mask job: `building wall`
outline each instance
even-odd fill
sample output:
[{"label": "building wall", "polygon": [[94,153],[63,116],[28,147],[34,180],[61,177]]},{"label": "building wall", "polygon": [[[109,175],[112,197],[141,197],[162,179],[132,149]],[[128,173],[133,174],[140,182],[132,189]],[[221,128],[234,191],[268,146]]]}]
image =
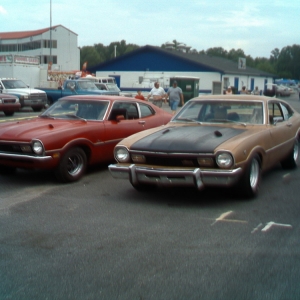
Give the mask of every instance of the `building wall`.
[{"label": "building wall", "polygon": [[[244,85],[250,90],[251,83],[251,79],[254,78],[254,87],[258,86],[260,90],[264,90],[264,82],[266,78],[268,82],[272,82],[272,77],[268,78],[251,76],[246,76],[227,74],[221,74],[217,72],[170,72],[164,71],[160,72],[156,71],[150,72],[152,71],[97,71],[95,75],[100,77],[105,76],[112,76],[116,77],[117,81],[121,90],[126,91],[135,91],[139,89],[147,93],[152,88],[155,81],[159,81],[161,86],[167,89],[170,85],[170,77],[181,76],[191,76],[200,78],[199,85],[199,93],[212,93],[212,86],[213,82],[217,81],[221,81],[224,89],[229,85],[234,86],[235,78],[238,78],[238,90],[239,92]],[[228,79],[228,83],[224,82],[225,77]]]},{"label": "building wall", "polygon": [[[242,87],[246,85],[246,89],[251,91],[252,90],[251,83],[252,78],[253,80],[253,90],[257,85],[259,90],[263,91],[265,88],[265,81],[270,83],[274,82],[272,77],[267,77],[253,76],[249,75],[249,76],[240,75],[236,74],[237,75],[231,74],[223,74],[222,77],[223,87],[226,88],[229,86],[235,87],[239,90],[237,91],[241,91]],[[235,85],[236,81],[239,83],[236,87]]]}]

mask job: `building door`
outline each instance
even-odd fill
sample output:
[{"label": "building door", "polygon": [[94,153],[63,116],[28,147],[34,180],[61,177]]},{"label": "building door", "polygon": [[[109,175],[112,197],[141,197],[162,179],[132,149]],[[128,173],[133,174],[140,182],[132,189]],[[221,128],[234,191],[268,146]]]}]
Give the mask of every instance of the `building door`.
[{"label": "building door", "polygon": [[234,86],[235,90],[234,93],[237,94],[238,94],[239,80],[238,76],[237,78],[236,76],[234,79]]},{"label": "building door", "polygon": [[251,78],[250,87],[251,91],[255,90],[254,89],[254,78]]}]

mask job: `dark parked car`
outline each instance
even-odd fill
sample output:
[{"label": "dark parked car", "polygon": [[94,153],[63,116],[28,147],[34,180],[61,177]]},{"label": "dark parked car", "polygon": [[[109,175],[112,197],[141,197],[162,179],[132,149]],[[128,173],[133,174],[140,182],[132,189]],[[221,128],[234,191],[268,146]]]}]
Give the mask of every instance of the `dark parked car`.
[{"label": "dark parked car", "polygon": [[15,112],[20,110],[21,106],[21,105],[19,102],[19,98],[13,95],[2,93],[0,93],[0,111],[3,111],[6,116],[12,116],[14,113]]}]

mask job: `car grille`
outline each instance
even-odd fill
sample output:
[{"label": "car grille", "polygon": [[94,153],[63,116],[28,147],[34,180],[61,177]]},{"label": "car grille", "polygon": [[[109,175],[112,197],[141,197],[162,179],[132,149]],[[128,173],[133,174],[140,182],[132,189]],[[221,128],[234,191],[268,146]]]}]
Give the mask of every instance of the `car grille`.
[{"label": "car grille", "polygon": [[30,99],[33,100],[45,100],[46,102],[47,98],[46,94],[42,93],[37,93],[39,94],[30,94]]},{"label": "car grille", "polygon": [[145,156],[146,160],[146,164],[152,165],[169,166],[177,167],[184,166],[190,166],[197,167],[199,166],[197,160],[197,159],[180,158],[176,158],[151,156]]},{"label": "car grille", "polygon": [[6,98],[8,99],[4,98],[2,100],[3,103],[11,104],[9,103],[16,103],[16,99]]},{"label": "car grille", "polygon": [[15,144],[8,144],[10,145],[4,144],[0,144],[0,152],[11,153],[23,153],[19,145]]}]

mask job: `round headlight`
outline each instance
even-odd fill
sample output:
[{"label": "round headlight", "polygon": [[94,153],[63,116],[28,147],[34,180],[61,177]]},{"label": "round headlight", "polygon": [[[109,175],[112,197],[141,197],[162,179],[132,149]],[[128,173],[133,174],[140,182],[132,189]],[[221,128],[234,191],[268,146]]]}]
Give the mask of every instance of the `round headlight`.
[{"label": "round headlight", "polygon": [[233,158],[231,154],[227,152],[223,152],[218,154],[217,153],[216,161],[219,167],[222,168],[230,168],[232,166],[233,162]]},{"label": "round headlight", "polygon": [[127,149],[122,147],[123,148],[116,148],[115,151],[115,157],[117,161],[122,162],[129,162],[130,158],[129,153]]},{"label": "round headlight", "polygon": [[41,155],[43,152],[43,146],[41,142],[39,141],[34,141],[32,145],[32,148],[34,152],[35,153],[39,155]]}]

